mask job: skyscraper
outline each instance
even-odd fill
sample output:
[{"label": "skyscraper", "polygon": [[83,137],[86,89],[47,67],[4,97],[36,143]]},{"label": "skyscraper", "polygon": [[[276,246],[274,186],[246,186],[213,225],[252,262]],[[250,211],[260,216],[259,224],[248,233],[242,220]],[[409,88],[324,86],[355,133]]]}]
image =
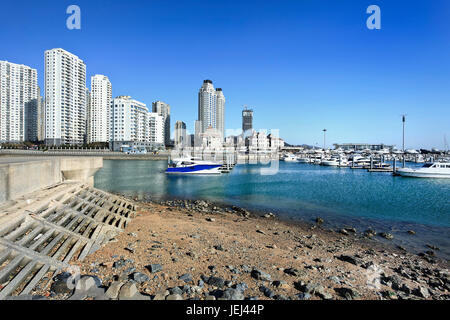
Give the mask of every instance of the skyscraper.
[{"label": "skyscraper", "polygon": [[76,144],[83,144],[86,131],[86,66],[83,61],[76,56],[60,48],[45,51],[45,113],[46,119],[45,141],[47,145]]},{"label": "skyscraper", "polygon": [[27,115],[30,115],[36,108],[38,100],[37,70],[24,65],[15,64],[5,61],[0,61],[0,142],[21,142],[28,139],[27,120]]},{"label": "skyscraper", "polygon": [[164,126],[164,142],[166,146],[170,145],[171,141],[170,142],[171,136],[170,138],[171,133],[170,120],[170,105],[165,103],[161,101],[157,101],[152,103],[152,112],[156,113],[159,115],[163,116]]},{"label": "skyscraper", "polygon": [[244,109],[242,112],[242,129],[244,134],[246,134],[246,132],[253,129],[253,110],[246,107],[244,107]]},{"label": "skyscraper", "polygon": [[221,88],[217,88],[216,91],[216,113],[217,111],[216,118],[216,129],[222,134],[222,138],[226,137],[225,136],[225,121],[224,117],[225,111],[225,98],[224,96]]},{"label": "skyscraper", "polygon": [[222,89],[219,88],[215,91],[212,80],[204,80],[203,84],[199,91],[198,98],[198,120],[201,121],[201,130],[203,134],[209,127],[211,127],[218,130],[222,135],[222,139],[224,136],[224,132],[225,124],[224,120],[225,108],[225,98],[223,94]]},{"label": "skyscraper", "polygon": [[89,99],[88,126],[88,143],[101,142],[109,142],[111,115],[112,91],[111,83],[106,75],[96,75],[91,78],[91,91]]},{"label": "skyscraper", "polygon": [[186,142],[186,125],[184,122],[180,121],[176,121],[175,126],[175,146],[183,146]]}]

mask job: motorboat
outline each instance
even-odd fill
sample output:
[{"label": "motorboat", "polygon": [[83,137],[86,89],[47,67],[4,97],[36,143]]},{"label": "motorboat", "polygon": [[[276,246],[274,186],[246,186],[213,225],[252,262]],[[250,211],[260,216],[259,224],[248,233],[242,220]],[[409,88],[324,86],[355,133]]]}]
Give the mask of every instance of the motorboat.
[{"label": "motorboat", "polygon": [[284,156],[282,160],[288,162],[297,162],[298,160],[297,156],[296,156],[292,154],[288,154]]},{"label": "motorboat", "polygon": [[169,159],[169,165],[165,172],[168,174],[221,174],[221,170],[222,164],[216,162],[210,161],[200,160],[196,158],[181,158],[177,159],[173,159],[171,162]]},{"label": "motorboat", "polygon": [[432,163],[425,163],[422,167],[417,169],[409,168],[400,168],[396,170],[397,174],[406,177],[429,178],[450,178],[450,162],[436,162]]},{"label": "motorboat", "polygon": [[310,163],[310,159],[307,157],[300,157],[296,159],[298,160],[297,161],[300,163]]},{"label": "motorboat", "polygon": [[322,166],[330,166],[339,167],[348,166],[348,162],[345,158],[339,157],[333,157],[329,159],[323,159],[321,163]]}]

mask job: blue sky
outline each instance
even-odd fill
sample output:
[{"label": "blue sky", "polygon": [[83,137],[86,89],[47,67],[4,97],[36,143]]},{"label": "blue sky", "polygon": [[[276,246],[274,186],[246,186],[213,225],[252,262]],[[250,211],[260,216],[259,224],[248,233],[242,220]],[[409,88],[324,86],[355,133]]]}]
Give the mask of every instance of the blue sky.
[{"label": "blue sky", "polygon": [[[172,105],[172,123],[182,119],[191,131],[197,115],[197,93],[204,79],[211,79],[216,87],[222,87],[226,98],[226,128],[237,129],[241,127],[241,110],[243,104],[254,107],[254,127],[265,129],[280,129],[280,135],[289,143],[323,144],[322,128],[327,128],[327,142],[366,142],[395,144],[401,148],[401,114],[407,113],[406,147],[443,148],[445,134],[450,142],[450,0],[388,0],[353,1],[347,0],[245,1],[166,1],[114,1],[61,1],[17,1],[3,2],[0,14],[0,59],[28,65],[38,69],[39,83],[43,90],[44,64],[44,50],[61,47],[79,56],[87,65],[89,88],[91,74],[106,74],[113,84],[113,95],[129,95],[150,105],[152,101],[161,100]],[[66,25],[66,8],[73,3],[81,7],[81,30],[67,30]],[[366,7],[376,3],[381,9],[381,30],[366,29]]]}]

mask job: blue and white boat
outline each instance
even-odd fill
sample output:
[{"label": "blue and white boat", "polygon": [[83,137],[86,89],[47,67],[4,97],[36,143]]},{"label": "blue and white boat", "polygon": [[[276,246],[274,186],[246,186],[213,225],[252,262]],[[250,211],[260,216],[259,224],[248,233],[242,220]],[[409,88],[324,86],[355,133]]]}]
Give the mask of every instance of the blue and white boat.
[{"label": "blue and white boat", "polygon": [[165,172],[168,174],[221,174],[220,168],[222,167],[222,164],[216,162],[200,160],[195,158],[180,158],[178,159],[174,159],[170,161],[168,167]]}]

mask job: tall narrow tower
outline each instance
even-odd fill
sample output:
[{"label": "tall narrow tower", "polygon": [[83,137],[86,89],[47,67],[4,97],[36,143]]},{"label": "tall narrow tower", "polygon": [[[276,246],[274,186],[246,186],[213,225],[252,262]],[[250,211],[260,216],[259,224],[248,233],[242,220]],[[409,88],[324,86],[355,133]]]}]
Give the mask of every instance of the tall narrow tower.
[{"label": "tall narrow tower", "polygon": [[221,88],[216,89],[215,91],[212,80],[204,80],[203,84],[199,91],[198,98],[198,119],[201,123],[201,132],[203,133],[210,127],[217,129],[221,134],[223,139],[224,136],[225,122],[225,98]]},{"label": "tall narrow tower", "polygon": [[253,111],[252,109],[248,109],[247,106],[244,106],[244,110],[242,112],[242,128],[244,135],[247,131],[251,131],[253,128]]},{"label": "tall narrow tower", "polygon": [[156,113],[161,116],[163,117],[164,127],[164,142],[165,146],[169,146],[171,142],[171,138],[170,117],[170,105],[161,101],[157,101],[152,103],[152,112]]},{"label": "tall narrow tower", "polygon": [[109,142],[110,138],[110,131],[112,95],[112,90],[111,83],[106,75],[96,75],[91,78],[91,90],[89,102],[88,123],[88,139],[89,143],[98,142]]},{"label": "tall narrow tower", "polygon": [[45,51],[45,115],[46,119],[45,138],[46,145],[77,144],[82,144],[84,141],[86,130],[86,66],[82,60],[73,54],[66,51],[60,48]]},{"label": "tall narrow tower", "polygon": [[221,88],[217,88],[216,91],[216,97],[215,95],[216,101],[216,129],[222,134],[222,138],[226,137],[225,136],[225,98],[224,96]]}]

